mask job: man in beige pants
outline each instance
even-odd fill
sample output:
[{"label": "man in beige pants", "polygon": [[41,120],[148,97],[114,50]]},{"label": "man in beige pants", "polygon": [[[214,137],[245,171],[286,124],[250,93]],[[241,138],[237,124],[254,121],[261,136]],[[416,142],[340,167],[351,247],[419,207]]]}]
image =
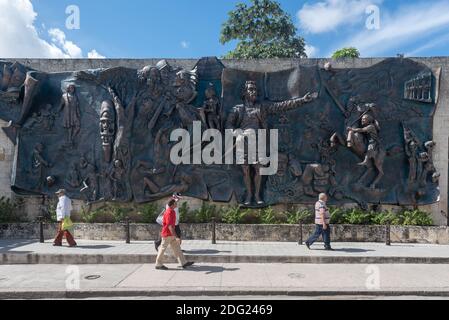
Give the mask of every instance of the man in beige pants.
[{"label": "man in beige pants", "polygon": [[167,204],[168,208],[166,210],[164,214],[163,221],[163,225],[161,234],[162,240],[161,246],[159,248],[158,254],[156,262],[156,270],[169,270],[163,263],[164,255],[167,248],[171,246],[175,256],[178,260],[181,265],[184,269],[194,264],[191,262],[187,262],[181,250],[180,245],[180,239],[175,230],[176,220],[176,214],[175,209],[177,206],[176,200],[172,199]]}]

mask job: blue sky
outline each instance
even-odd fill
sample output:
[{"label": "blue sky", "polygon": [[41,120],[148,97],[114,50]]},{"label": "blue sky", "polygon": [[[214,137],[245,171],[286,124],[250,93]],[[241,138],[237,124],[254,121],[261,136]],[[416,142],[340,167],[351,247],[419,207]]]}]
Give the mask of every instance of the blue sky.
[{"label": "blue sky", "polygon": [[[132,58],[172,58],[212,56],[221,56],[234,47],[234,43],[222,46],[219,42],[220,27],[237,3],[250,1],[232,0],[128,0],[0,0],[0,57],[8,58],[17,57],[66,57],[79,58],[83,57]],[[317,1],[279,0],[283,9],[289,13],[298,27],[298,32],[307,42],[309,55],[313,57],[329,57],[333,51],[344,46],[357,46],[364,57],[392,56],[401,53],[411,56],[448,56],[449,42],[449,0],[321,0]],[[80,29],[70,30],[66,28],[66,9],[71,4],[80,8]],[[366,20],[374,16],[365,12],[372,5],[379,9],[379,27],[369,30],[366,26]]]}]

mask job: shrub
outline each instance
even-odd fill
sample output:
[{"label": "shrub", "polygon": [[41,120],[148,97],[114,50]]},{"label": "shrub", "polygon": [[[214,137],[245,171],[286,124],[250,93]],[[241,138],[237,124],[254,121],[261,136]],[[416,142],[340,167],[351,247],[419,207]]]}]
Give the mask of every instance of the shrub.
[{"label": "shrub", "polygon": [[133,208],[129,208],[123,207],[119,205],[113,204],[107,204],[97,209],[89,210],[83,208],[81,214],[83,220],[88,223],[115,223],[124,222],[125,218],[129,216],[132,211],[133,213]]},{"label": "shrub", "polygon": [[193,223],[195,222],[195,218],[191,212],[190,213],[190,209],[187,203],[188,202],[183,202],[179,207],[180,218],[180,222],[185,223]]},{"label": "shrub", "polygon": [[355,208],[348,211],[343,214],[344,222],[344,223],[348,224],[361,225],[367,225],[371,224],[372,218],[372,213],[367,211],[360,210],[360,209]]},{"label": "shrub", "polygon": [[109,207],[111,212],[115,220],[115,222],[120,222],[124,221],[127,216],[128,218],[129,213],[134,209],[130,208],[125,208],[118,205],[112,205]]},{"label": "shrub", "polygon": [[241,211],[243,215],[241,221],[238,223],[243,224],[262,224],[262,222],[261,211],[259,210],[245,209]]},{"label": "shrub", "polygon": [[287,219],[287,223],[290,224],[298,224],[300,221],[305,224],[313,223],[314,221],[314,216],[312,212],[306,209],[302,209],[302,210],[291,211],[287,211],[286,213]]},{"label": "shrub", "polygon": [[[71,216],[71,218],[72,222],[77,223],[83,223],[85,222],[84,217],[83,209],[80,211],[72,211]],[[51,219],[50,219],[46,221],[52,222],[56,222],[55,218],[52,218],[57,216],[52,216]]]},{"label": "shrub", "polygon": [[217,214],[217,207],[214,205],[209,205],[208,203],[204,202],[203,203],[199,209],[193,211],[194,219],[195,223],[208,223],[212,221],[212,218],[216,218],[220,215]]},{"label": "shrub", "polygon": [[432,226],[433,224],[433,220],[430,215],[426,212],[425,212],[418,210],[405,210],[407,211],[403,211],[400,215],[401,224],[405,226]]},{"label": "shrub", "polygon": [[277,222],[276,216],[275,212],[272,207],[266,207],[268,208],[261,209],[260,208],[259,213],[261,224],[276,224]]},{"label": "shrub", "polygon": [[378,225],[386,225],[388,222],[392,225],[397,225],[401,224],[400,220],[399,215],[395,213],[392,211],[383,211],[385,212],[375,213],[373,214],[372,219],[371,218],[373,224]]},{"label": "shrub", "polygon": [[116,223],[115,218],[111,212],[108,208],[108,206],[106,206],[93,210],[88,210],[84,208],[82,210],[81,215],[83,220],[87,223]]},{"label": "shrub", "polygon": [[249,211],[250,210],[241,210],[241,208],[237,206],[236,206],[229,208],[225,208],[222,213],[221,219],[223,223],[230,224],[239,224],[243,222],[244,220],[245,215],[248,215]]},{"label": "shrub", "polygon": [[[160,208],[157,204],[153,203],[149,203],[147,204],[141,205],[138,209],[137,215],[134,217],[129,217],[135,222],[146,223],[152,224],[156,223],[156,219],[163,209],[164,208]],[[134,214],[132,213],[131,212],[131,216]]]},{"label": "shrub", "polygon": [[22,201],[18,199],[14,201],[12,201],[9,199],[5,197],[0,197],[0,223],[15,223],[24,222],[25,220],[20,214],[20,208],[22,207],[23,203]]},{"label": "shrub", "polygon": [[49,197],[47,199],[45,207],[42,208],[42,215],[44,219],[44,221],[48,221],[53,222],[57,220],[57,215],[56,210],[58,201],[58,197]]},{"label": "shrub", "polygon": [[332,58],[337,58],[335,59],[342,58],[358,58],[360,57],[360,53],[358,49],[353,47],[346,47],[336,51],[332,56]]},{"label": "shrub", "polygon": [[276,223],[279,224],[288,224],[288,212],[277,212],[275,213]]},{"label": "shrub", "polygon": [[335,207],[330,207],[330,211],[331,221],[332,224],[344,224],[346,223],[345,214],[345,210]]}]

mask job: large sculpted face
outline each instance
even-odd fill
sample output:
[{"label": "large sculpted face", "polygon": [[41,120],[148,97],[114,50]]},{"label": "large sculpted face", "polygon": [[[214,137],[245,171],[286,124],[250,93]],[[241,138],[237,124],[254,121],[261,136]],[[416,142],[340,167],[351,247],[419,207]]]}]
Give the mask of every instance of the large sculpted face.
[{"label": "large sculpted face", "polygon": [[151,68],[149,72],[148,78],[148,82],[151,83],[160,83],[161,81],[161,74],[157,68]]},{"label": "large sculpted face", "polygon": [[176,77],[175,83],[176,91],[176,97],[178,101],[188,103],[194,98],[195,94],[194,88],[190,82],[189,79],[189,75],[185,72],[179,72]]},{"label": "large sculpted face", "polygon": [[176,90],[176,96],[179,102],[180,101],[185,102],[189,101],[189,100],[192,95],[192,90],[188,86],[182,85],[184,86],[179,86]]},{"label": "large sculpted face", "polygon": [[37,152],[42,153],[44,149],[44,148],[43,144],[40,143],[36,145],[36,151],[39,151]]},{"label": "large sculpted face", "polygon": [[103,119],[100,122],[100,135],[102,140],[104,144],[108,144],[112,142],[114,135],[115,132],[112,121],[111,120]]},{"label": "large sculpted face", "polygon": [[215,88],[213,87],[209,87],[205,92],[205,96],[208,100],[216,97],[216,95]]},{"label": "large sculpted face", "polygon": [[257,88],[256,84],[252,82],[250,82],[246,84],[246,88],[245,92],[246,98],[249,102],[255,103],[257,100],[258,91]]},{"label": "large sculpted face", "polygon": [[160,60],[156,65],[156,67],[160,73],[161,79],[166,85],[168,84],[170,80],[171,68],[167,61],[163,60]]},{"label": "large sculpted face", "polygon": [[114,121],[115,121],[114,117],[115,117],[112,104],[109,100],[102,102],[101,108],[100,127],[100,136],[104,146],[112,143],[114,138],[115,132],[115,126]]},{"label": "large sculpted face", "polygon": [[16,68],[13,73],[10,82],[10,86],[14,88],[19,87],[22,85],[26,78],[26,77],[25,73],[20,70],[17,68]]},{"label": "large sculpted face", "polygon": [[67,93],[72,94],[74,94],[76,89],[75,90],[75,86],[73,85],[69,85],[67,88]]},{"label": "large sculpted face", "polygon": [[114,167],[118,169],[122,168],[123,166],[123,164],[121,160],[115,160],[114,163]]},{"label": "large sculpted face", "polygon": [[373,121],[372,117],[369,115],[364,115],[361,120],[362,126],[366,126],[370,125]]}]

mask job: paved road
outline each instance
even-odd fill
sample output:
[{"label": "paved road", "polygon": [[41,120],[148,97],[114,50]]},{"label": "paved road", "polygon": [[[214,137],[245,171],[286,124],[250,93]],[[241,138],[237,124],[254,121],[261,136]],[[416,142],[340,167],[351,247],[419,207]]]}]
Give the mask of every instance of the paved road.
[{"label": "paved road", "polygon": [[[192,297],[171,296],[162,298],[140,297],[132,297],[133,300],[175,300],[192,301],[197,300],[216,301],[227,301],[242,300],[247,301],[258,300],[256,301],[265,300],[273,301],[286,300],[319,300],[323,301],[348,300],[420,300],[449,300],[449,297],[436,297],[414,296],[401,296],[397,297],[385,296],[327,296],[302,297],[280,296],[240,296],[236,296],[206,297],[202,296]],[[99,297],[97,298],[88,298],[82,300],[129,300],[129,297]]]},{"label": "paved road", "polygon": [[153,265],[82,265],[78,266],[56,265],[0,265],[0,298],[66,298],[125,297],[129,296],[146,297],[187,296],[193,297],[206,296],[279,296],[333,297],[338,296],[423,296],[427,295],[449,296],[449,265],[408,264],[404,265],[397,264],[393,265],[331,264],[322,265],[304,264],[199,264],[185,271],[174,265],[169,265],[170,271],[156,271]]},{"label": "paved road", "polygon": [[[100,297],[81,299],[84,300],[143,300],[158,301],[165,300],[174,301],[172,300],[193,301],[197,300],[216,301],[231,302],[236,300],[241,301],[262,301],[266,300],[273,301],[288,300],[286,301],[301,300],[319,300],[323,301],[356,300],[430,300],[449,300],[449,297],[437,297],[415,296],[393,296],[395,297],[387,296],[322,296],[304,297],[298,296],[294,297],[290,296],[219,296],[215,297],[195,296],[191,297],[179,296],[157,297],[146,297],[143,296],[139,297]],[[49,300],[47,299],[38,299],[41,300]],[[61,300],[69,300],[67,299],[58,299]]]}]

